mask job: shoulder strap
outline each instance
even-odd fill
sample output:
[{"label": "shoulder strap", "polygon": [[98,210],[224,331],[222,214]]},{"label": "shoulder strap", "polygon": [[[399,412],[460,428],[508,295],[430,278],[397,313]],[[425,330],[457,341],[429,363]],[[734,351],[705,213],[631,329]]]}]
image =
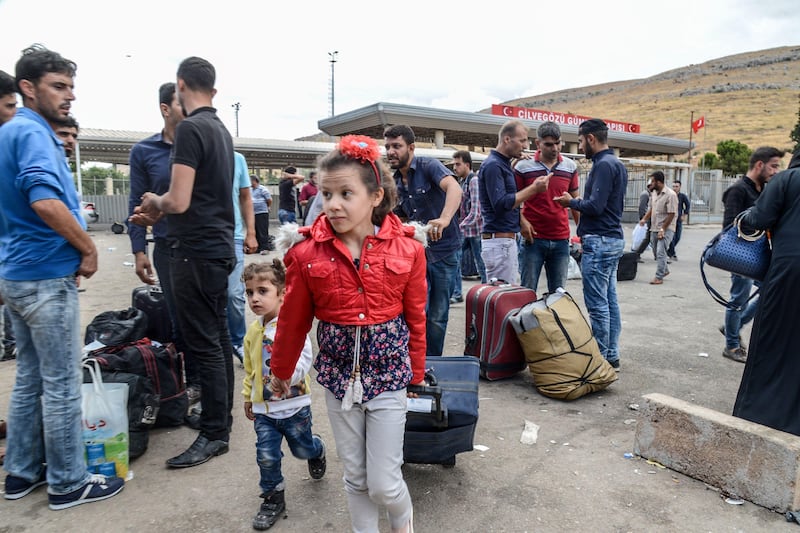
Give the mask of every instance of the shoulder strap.
[{"label": "shoulder strap", "polygon": [[760,286],[757,287],[756,291],[752,293],[746,301],[740,306],[736,306],[726,299],[716,290],[712,287],[708,281],[704,270],[706,251],[711,248],[724,232],[724,230],[709,242],[704,250],[701,254],[700,263],[700,269],[702,280],[706,289],[714,300],[721,305],[733,310],[741,312],[746,306],[760,291]]}]

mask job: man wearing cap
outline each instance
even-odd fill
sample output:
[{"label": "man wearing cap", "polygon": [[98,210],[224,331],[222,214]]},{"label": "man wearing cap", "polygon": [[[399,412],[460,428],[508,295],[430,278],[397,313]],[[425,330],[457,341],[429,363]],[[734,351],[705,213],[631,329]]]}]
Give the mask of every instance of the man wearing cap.
[{"label": "man wearing cap", "polygon": [[483,217],[481,254],[486,270],[487,279],[496,279],[516,284],[518,275],[518,251],[515,237],[520,230],[519,205],[535,194],[547,190],[550,174],[536,178],[531,184],[518,191],[511,162],[512,158],[520,158],[529,145],[528,129],[520,120],[510,120],[503,125],[498,135],[498,145],[482,163],[478,178],[481,213]]},{"label": "man wearing cap", "polygon": [[624,235],[621,223],[627,180],[627,170],[607,145],[608,127],[601,119],[591,119],[581,123],[578,130],[579,147],[586,157],[592,160],[592,168],[588,174],[585,189],[588,198],[574,198],[567,192],[554,199],[564,207],[569,207],[581,213],[577,233],[582,242],[581,270],[585,303],[590,316],[593,332],[602,354],[616,370],[620,367],[618,342],[621,329],[621,321],[616,289],[616,272],[619,260],[624,251]]},{"label": "man wearing cap", "polygon": [[[538,126],[536,142],[538,149],[533,158],[520,160],[514,167],[517,186],[520,191],[540,176],[551,175],[547,194],[537,194],[525,201],[522,207],[520,220],[522,240],[520,244],[520,271],[522,285],[536,291],[542,269],[544,266],[547,282],[547,291],[551,293],[566,286],[569,261],[569,239],[571,230],[567,211],[552,199],[566,192],[575,198],[579,194],[579,177],[576,163],[571,159],[562,157],[560,153],[561,141],[561,130],[555,122],[547,121]],[[572,210],[572,216],[577,225],[579,219],[579,212]]]}]

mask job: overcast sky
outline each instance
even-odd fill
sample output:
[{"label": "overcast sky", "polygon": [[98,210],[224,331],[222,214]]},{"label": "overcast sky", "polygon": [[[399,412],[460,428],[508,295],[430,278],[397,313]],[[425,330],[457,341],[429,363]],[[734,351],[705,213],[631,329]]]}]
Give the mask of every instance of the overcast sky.
[{"label": "overcast sky", "polygon": [[[338,51],[335,67],[335,112],[339,114],[382,101],[473,112],[515,98],[614,81],[647,77],[672,69],[738,53],[799,44],[800,13],[796,0],[673,0],[665,3],[644,0],[507,3],[421,0],[399,2],[349,1],[140,0],[136,2],[100,1],[0,0],[0,69],[13,73],[20,50],[37,41],[78,63],[73,113],[83,127],[157,132],[161,127],[156,88],[165,81],[174,81],[178,63],[193,54],[212,61],[217,70],[216,108],[232,134],[236,134],[233,104],[239,102],[239,136],[289,140],[318,132],[317,121],[330,115],[330,52]],[[607,117],[636,123],[638,117]]]}]

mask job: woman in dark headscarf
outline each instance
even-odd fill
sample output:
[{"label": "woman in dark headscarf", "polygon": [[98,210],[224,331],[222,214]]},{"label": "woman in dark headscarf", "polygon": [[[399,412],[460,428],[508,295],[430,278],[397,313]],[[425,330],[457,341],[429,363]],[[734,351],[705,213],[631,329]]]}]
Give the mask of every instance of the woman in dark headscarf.
[{"label": "woman in dark headscarf", "polygon": [[754,320],[748,357],[732,415],[800,436],[800,337],[796,336],[797,320],[800,315],[800,167],[800,147],[794,154],[788,169],[775,175],[766,186],[753,207],[744,214],[742,222],[745,227],[772,231],[772,259],[766,276],[761,286],[760,304]]}]

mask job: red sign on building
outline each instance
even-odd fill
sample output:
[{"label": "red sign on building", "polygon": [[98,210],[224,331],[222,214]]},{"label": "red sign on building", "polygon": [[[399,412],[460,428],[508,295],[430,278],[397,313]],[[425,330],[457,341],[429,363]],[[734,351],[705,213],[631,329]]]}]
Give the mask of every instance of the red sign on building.
[{"label": "red sign on building", "polygon": [[[543,121],[551,121],[563,125],[571,125],[578,126],[580,123],[593,117],[574,115],[536,109],[493,104],[492,107],[492,114],[497,115],[524,120]],[[630,133],[640,133],[640,125],[636,124],[603,119],[608,126],[609,130]]]}]

